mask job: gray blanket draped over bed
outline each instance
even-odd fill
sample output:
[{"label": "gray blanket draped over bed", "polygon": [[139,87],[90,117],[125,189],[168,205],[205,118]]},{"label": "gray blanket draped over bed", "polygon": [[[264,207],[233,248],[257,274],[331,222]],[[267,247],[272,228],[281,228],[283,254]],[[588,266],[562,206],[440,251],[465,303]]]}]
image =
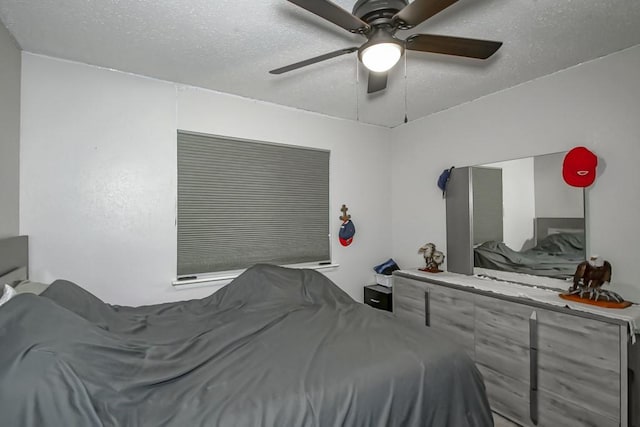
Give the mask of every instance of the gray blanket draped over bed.
[{"label": "gray blanket draped over bed", "polygon": [[492,426],[492,422],[481,376],[464,351],[425,327],[415,327],[393,318],[392,314],[357,303],[324,276],[311,270],[297,270],[261,265],[248,270],[223,289],[204,299],[134,308],[108,305],[69,281],[56,281],[41,296],[19,295],[0,308],[0,426],[358,426]]}]

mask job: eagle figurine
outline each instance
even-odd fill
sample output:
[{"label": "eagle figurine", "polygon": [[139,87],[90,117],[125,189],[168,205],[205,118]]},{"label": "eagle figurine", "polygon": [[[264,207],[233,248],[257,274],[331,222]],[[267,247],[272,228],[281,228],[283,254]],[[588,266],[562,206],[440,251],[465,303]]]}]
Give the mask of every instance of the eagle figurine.
[{"label": "eagle figurine", "polygon": [[426,267],[419,270],[430,272],[443,272],[438,267],[444,262],[445,256],[441,251],[437,250],[435,244],[431,243],[427,243],[418,249],[418,253],[422,253],[425,260]]},{"label": "eagle figurine", "polygon": [[620,302],[624,301],[622,297],[616,293],[608,290],[601,289],[601,287],[611,281],[612,269],[611,264],[597,255],[593,255],[588,260],[579,264],[576,269],[573,280],[573,285],[569,290],[569,294],[577,295],[581,298],[586,298],[598,301],[601,300]]}]

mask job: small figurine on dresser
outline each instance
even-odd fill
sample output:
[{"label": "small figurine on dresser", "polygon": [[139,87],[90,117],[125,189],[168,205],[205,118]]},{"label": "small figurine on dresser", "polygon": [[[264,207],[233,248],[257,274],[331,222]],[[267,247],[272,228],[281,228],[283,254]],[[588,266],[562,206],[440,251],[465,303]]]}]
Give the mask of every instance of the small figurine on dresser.
[{"label": "small figurine on dresser", "polygon": [[602,286],[610,283],[612,271],[612,268],[610,263],[597,255],[592,255],[588,260],[579,264],[574,275],[573,283],[568,292],[560,295],[562,298],[612,308],[623,308],[632,304],[626,301],[618,294],[610,290],[602,289]]},{"label": "small figurine on dresser", "polygon": [[422,253],[426,263],[426,267],[419,270],[434,273],[443,271],[438,268],[444,262],[445,256],[441,251],[436,250],[435,244],[431,243],[427,243],[418,249],[418,253]]}]

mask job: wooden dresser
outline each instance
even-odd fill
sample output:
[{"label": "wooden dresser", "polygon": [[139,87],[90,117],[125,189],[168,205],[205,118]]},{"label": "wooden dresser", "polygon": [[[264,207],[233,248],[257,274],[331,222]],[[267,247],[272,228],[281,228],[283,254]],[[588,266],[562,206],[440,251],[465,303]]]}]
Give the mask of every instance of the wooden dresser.
[{"label": "wooden dresser", "polygon": [[498,282],[507,292],[495,292],[490,280],[448,273],[434,274],[411,270],[394,271],[393,284],[393,310],[396,316],[437,330],[461,345],[476,363],[484,377],[491,406],[494,411],[522,425],[558,427],[589,426],[597,427],[634,426],[633,402],[639,398],[632,380],[638,359],[636,355],[639,345],[632,345],[629,322],[616,314],[594,313],[567,308],[553,300],[557,293],[514,283]]}]

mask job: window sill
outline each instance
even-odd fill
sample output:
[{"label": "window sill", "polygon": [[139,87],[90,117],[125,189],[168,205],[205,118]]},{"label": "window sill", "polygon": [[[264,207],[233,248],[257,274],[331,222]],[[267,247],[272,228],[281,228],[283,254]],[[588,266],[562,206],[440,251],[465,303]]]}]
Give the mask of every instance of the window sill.
[{"label": "window sill", "polygon": [[[211,274],[207,274],[198,276],[190,276],[181,280],[177,279],[172,282],[172,286],[177,290],[184,290],[205,287],[215,287],[219,288],[226,285],[245,271],[246,269]],[[293,268],[310,269],[321,271],[326,270],[331,270],[339,267],[339,264],[332,263],[320,265],[316,263],[311,264],[305,264],[287,265],[283,267]]]}]

